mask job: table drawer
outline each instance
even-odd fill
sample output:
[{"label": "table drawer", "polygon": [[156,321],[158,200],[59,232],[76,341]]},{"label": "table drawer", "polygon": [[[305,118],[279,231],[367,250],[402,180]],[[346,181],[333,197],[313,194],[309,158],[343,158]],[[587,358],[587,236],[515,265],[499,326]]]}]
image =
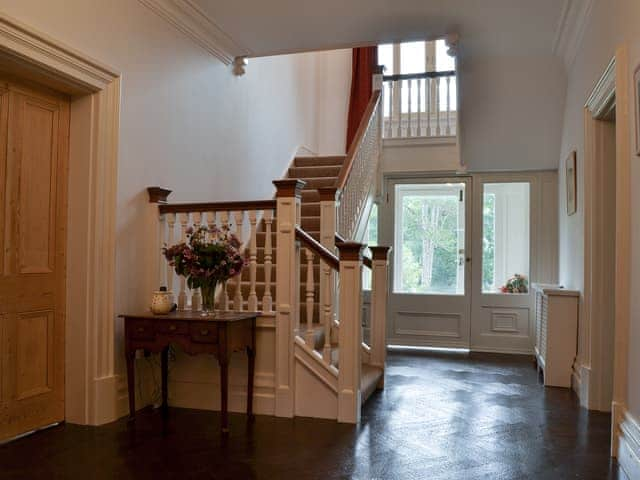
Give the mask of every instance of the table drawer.
[{"label": "table drawer", "polygon": [[216,343],[218,339],[217,330],[216,326],[209,323],[203,322],[202,323],[196,322],[192,322],[189,326],[191,339],[195,342],[200,343]]},{"label": "table drawer", "polygon": [[156,332],[164,334],[188,334],[189,332],[188,324],[184,322],[164,320],[156,321]]},{"label": "table drawer", "polygon": [[153,340],[155,336],[153,321],[146,319],[140,319],[136,320],[128,320],[128,326],[130,333],[131,338],[141,340]]}]

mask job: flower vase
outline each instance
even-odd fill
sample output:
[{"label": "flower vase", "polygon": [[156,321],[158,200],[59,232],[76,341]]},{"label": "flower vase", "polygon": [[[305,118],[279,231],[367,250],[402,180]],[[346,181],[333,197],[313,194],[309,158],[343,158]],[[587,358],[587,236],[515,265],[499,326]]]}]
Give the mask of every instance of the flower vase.
[{"label": "flower vase", "polygon": [[214,316],[215,308],[215,298],[217,283],[217,281],[209,281],[211,282],[201,284],[202,304],[202,316]]}]

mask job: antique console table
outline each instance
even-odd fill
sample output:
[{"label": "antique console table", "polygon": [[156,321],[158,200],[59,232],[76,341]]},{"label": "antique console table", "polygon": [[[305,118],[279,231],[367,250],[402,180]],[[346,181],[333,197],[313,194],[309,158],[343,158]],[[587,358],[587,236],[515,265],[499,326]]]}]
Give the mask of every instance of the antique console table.
[{"label": "antique console table", "polygon": [[216,312],[215,317],[204,317],[199,312],[179,311],[164,315],[155,315],[150,312],[133,315],[121,315],[125,324],[125,350],[127,367],[130,419],[135,419],[135,358],[136,350],[140,349],[161,354],[162,406],[166,411],[167,403],[168,349],[171,343],[180,346],[187,354],[213,354],[218,361],[220,370],[221,406],[221,426],[223,433],[228,433],[228,368],[230,356],[233,352],[246,350],[248,357],[247,413],[252,418],[252,414],[256,340],[256,318],[258,314],[254,312]]}]

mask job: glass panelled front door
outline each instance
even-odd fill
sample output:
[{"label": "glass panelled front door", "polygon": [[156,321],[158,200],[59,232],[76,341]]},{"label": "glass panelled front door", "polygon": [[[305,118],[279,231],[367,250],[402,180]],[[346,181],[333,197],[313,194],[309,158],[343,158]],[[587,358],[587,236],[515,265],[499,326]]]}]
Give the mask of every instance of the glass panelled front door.
[{"label": "glass panelled front door", "polygon": [[388,210],[393,219],[387,233],[393,240],[394,250],[392,256],[393,287],[389,299],[390,311],[388,338],[389,344],[404,345],[455,347],[467,347],[469,343],[470,285],[469,265],[466,247],[470,243],[467,212],[470,184],[465,178],[430,180],[391,180],[386,184],[389,195]]}]

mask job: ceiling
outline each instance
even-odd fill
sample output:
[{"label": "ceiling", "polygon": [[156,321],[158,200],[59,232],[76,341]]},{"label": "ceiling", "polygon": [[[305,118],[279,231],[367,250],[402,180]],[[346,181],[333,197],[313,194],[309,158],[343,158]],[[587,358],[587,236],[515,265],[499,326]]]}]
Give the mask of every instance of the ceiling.
[{"label": "ceiling", "polygon": [[573,0],[322,0],[191,0],[249,56],[257,56],[368,45],[398,41],[437,38],[453,32],[460,34],[460,55],[467,56],[551,55],[567,4]]}]

